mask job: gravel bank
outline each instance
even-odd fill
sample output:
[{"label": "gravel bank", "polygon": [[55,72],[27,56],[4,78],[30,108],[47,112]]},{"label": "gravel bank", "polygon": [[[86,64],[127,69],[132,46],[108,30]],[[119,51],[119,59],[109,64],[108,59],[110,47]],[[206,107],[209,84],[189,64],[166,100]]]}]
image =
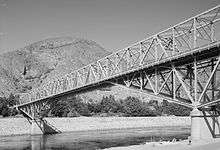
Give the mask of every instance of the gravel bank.
[{"label": "gravel bank", "polygon": [[[62,132],[78,131],[99,130],[119,129],[132,128],[148,127],[169,126],[190,126],[190,117],[78,117],[76,118],[46,118],[46,120],[50,125],[54,127],[58,130]],[[28,121],[24,118],[1,118],[0,121],[0,136],[13,135],[25,134],[29,134],[30,125]]]}]

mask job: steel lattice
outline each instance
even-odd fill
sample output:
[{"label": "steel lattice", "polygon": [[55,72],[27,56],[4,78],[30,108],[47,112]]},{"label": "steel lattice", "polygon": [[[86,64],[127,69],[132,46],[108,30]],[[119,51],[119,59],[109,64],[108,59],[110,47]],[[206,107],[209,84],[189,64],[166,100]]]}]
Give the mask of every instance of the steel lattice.
[{"label": "steel lattice", "polygon": [[63,95],[82,90],[87,90],[87,87],[96,86],[105,83],[110,83],[131,88],[145,92],[153,96],[156,96],[189,107],[194,107],[201,108],[207,106],[216,104],[219,101],[220,95],[219,83],[217,82],[218,76],[220,56],[219,57],[220,51],[219,47],[220,41],[220,5],[165,30],[123,49],[84,67],[65,75],[61,78],[53,79],[49,82],[41,87],[35,89],[29,93],[22,94],[20,104],[16,106],[23,109],[29,109],[24,112],[31,111],[28,107],[43,102],[47,99],[51,99],[58,95]]}]

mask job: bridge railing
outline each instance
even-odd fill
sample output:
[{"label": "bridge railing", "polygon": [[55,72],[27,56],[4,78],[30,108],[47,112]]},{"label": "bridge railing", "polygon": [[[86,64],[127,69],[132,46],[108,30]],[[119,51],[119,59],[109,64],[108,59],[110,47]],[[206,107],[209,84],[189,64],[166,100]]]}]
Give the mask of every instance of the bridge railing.
[{"label": "bridge railing", "polygon": [[220,40],[220,5],[209,10],[171,27],[150,37],[125,48],[109,55],[99,60],[84,67],[69,73],[62,77],[54,79],[40,87],[35,89],[28,93],[22,94],[20,98],[20,105],[23,105],[62,93],[72,90],[80,88],[113,78],[120,75],[125,74],[131,71],[137,70],[143,68],[147,65],[157,63],[164,60],[174,56],[180,55],[193,50],[204,45],[211,44],[219,40]]}]

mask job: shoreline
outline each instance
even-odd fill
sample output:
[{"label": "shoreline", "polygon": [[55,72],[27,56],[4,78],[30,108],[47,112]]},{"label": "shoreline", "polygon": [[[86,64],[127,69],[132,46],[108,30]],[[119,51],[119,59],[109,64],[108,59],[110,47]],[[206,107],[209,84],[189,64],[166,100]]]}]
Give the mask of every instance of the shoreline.
[{"label": "shoreline", "polygon": [[141,150],[177,150],[213,150],[219,150],[220,144],[220,139],[211,139],[209,140],[202,140],[196,141],[192,144],[190,144],[189,145],[188,140],[179,141],[175,142],[165,142],[167,141],[161,142],[146,142],[145,144],[135,145],[128,146],[114,147],[102,149],[105,150]]},{"label": "shoreline", "polygon": [[[175,127],[185,128],[190,130],[190,126],[152,126],[150,127],[140,127],[124,128],[115,128],[103,129],[87,130],[71,131],[65,131],[60,133],[56,133],[56,134],[60,134],[75,133],[77,134],[82,133],[98,132],[104,132],[119,131],[126,130],[124,131],[134,130],[149,129],[147,130],[158,128],[164,128],[173,127],[177,128]],[[0,137],[4,137],[17,136],[26,136],[30,134],[25,134],[25,133],[23,134],[12,134],[4,135],[0,135]]]}]

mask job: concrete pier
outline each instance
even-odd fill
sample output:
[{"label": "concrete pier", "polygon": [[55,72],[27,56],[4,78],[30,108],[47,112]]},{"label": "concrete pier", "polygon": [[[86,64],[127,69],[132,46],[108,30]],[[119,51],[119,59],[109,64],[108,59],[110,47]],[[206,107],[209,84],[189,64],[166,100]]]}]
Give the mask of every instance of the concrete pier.
[{"label": "concrete pier", "polygon": [[31,123],[30,128],[30,133],[31,135],[35,135],[44,134],[45,130],[44,132],[44,122],[43,121],[38,119],[33,119],[35,120],[30,120],[30,125]]},{"label": "concrete pier", "polygon": [[31,123],[30,130],[30,134],[33,135],[48,134],[53,134],[61,132],[58,130],[53,126],[46,121],[47,120],[33,119],[35,120],[31,120],[30,123]]},{"label": "concrete pier", "polygon": [[201,136],[200,134],[201,130],[200,128],[201,122],[200,124],[201,120],[202,112],[200,111],[196,108],[192,110],[190,116],[191,114],[191,138],[193,141],[198,140],[200,140]]},{"label": "concrete pier", "polygon": [[201,111],[196,108],[194,108],[191,113],[191,137],[192,141],[202,140],[216,138],[219,134],[220,136],[220,125],[219,123],[220,119],[219,115],[214,114],[213,112],[207,111]]}]

